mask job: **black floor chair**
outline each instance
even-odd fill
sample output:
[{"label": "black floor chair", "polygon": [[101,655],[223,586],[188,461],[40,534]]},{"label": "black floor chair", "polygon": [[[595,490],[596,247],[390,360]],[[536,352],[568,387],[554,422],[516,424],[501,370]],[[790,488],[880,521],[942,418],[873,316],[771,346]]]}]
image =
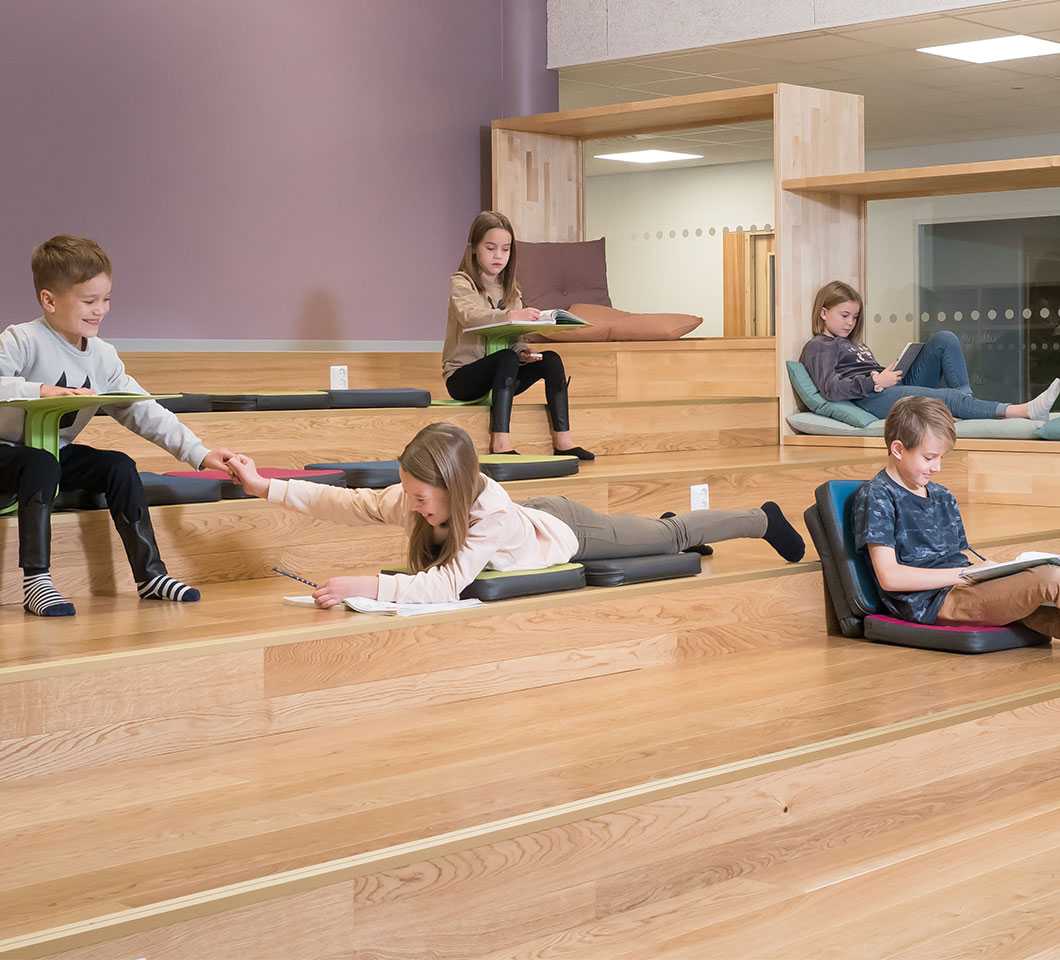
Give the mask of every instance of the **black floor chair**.
[{"label": "black floor chair", "polygon": [[831,633],[836,630],[846,637],[947,652],[982,653],[1049,643],[1051,639],[1018,623],[1005,626],[974,624],[936,625],[901,620],[884,614],[875,579],[866,556],[855,548],[851,517],[851,500],[862,481],[828,481],[815,490],[815,503],[804,512],[805,521],[821,560],[825,591],[825,604]]}]

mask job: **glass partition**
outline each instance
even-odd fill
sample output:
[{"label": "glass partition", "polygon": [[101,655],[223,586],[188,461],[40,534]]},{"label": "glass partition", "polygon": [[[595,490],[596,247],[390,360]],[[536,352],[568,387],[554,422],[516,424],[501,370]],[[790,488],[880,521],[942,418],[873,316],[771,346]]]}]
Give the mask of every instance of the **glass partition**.
[{"label": "glass partition", "polygon": [[975,393],[985,399],[1012,400],[1033,396],[1060,374],[1060,188],[934,198],[876,201],[867,205],[866,340],[882,363],[888,363],[908,341],[925,340],[939,330],[950,330],[960,338]]}]

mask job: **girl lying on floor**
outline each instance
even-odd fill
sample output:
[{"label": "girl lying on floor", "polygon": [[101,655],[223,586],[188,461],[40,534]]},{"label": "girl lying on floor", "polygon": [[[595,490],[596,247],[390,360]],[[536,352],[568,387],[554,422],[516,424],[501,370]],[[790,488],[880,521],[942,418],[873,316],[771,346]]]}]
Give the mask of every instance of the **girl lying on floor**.
[{"label": "girl lying on floor", "polygon": [[481,473],[475,447],[465,430],[445,422],[423,427],[400,455],[400,483],[381,490],[340,488],[296,480],[263,479],[250,458],[238,454],[226,462],[230,471],[248,493],[317,518],[345,524],[385,524],[402,526],[408,531],[407,573],[332,577],[313,594],[319,607],[330,608],[351,595],[408,603],[453,601],[483,569],[510,571],[537,569],[568,562],[680,553],[708,543],[743,537],[764,539],[788,562],[799,562],[805,551],[804,541],[773,501],[744,511],[696,510],[655,519],[630,515],[602,515],[563,496],[541,496],[515,504],[501,485]]}]

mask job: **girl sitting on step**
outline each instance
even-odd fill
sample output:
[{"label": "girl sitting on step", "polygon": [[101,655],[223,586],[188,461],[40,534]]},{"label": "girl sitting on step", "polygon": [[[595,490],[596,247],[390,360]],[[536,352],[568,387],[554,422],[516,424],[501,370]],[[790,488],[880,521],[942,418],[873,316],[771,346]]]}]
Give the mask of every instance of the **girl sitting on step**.
[{"label": "girl sitting on step", "polygon": [[296,480],[271,480],[261,477],[251,459],[239,454],[226,461],[230,471],[247,493],[324,520],[352,525],[377,523],[403,526],[408,533],[407,574],[332,577],[313,594],[319,607],[330,608],[351,595],[408,603],[453,601],[484,568],[506,571],[538,569],[572,561],[672,554],[700,548],[710,542],[743,537],[765,539],[786,561],[797,562],[804,556],[804,541],[773,501],[759,508],[740,511],[698,510],[654,519],[629,515],[602,515],[563,496],[541,496],[515,504],[500,484],[482,474],[474,445],[465,430],[446,422],[424,426],[400,455],[400,483],[381,490],[340,488]]},{"label": "girl sitting on step", "polygon": [[510,423],[514,398],[542,378],[545,382],[546,403],[555,454],[573,455],[582,460],[595,460],[594,454],[574,444],[570,431],[568,381],[561,356],[554,351],[535,352],[522,342],[486,356],[484,338],[466,328],[492,323],[514,323],[538,320],[538,310],[523,305],[516,281],[517,246],[511,221],[501,213],[484,210],[473,221],[458,271],[451,276],[448,315],[442,366],[447,389],[453,399],[466,402],[478,400],[492,391],[490,418],[490,453],[517,454],[510,437]]},{"label": "girl sitting on step", "polygon": [[1060,379],[1055,379],[1047,389],[1028,403],[1012,404],[983,400],[973,396],[966,364],[957,335],[949,331],[938,332],[928,339],[905,375],[889,366],[883,368],[863,340],[863,301],[858,291],[843,282],[833,281],[818,290],[811,316],[813,337],[805,346],[800,359],[820,392],[828,401],[851,401],[878,418],[885,419],[897,401],[906,396],[927,396],[943,401],[955,419],[985,419],[1026,418],[1045,422],[1060,393]]}]

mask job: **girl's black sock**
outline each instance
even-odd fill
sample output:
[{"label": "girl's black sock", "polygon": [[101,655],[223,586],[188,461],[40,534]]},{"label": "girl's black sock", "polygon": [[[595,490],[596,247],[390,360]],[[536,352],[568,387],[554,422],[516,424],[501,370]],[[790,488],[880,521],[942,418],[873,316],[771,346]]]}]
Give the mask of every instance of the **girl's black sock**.
[{"label": "girl's black sock", "polygon": [[805,556],[805,543],[802,537],[786,518],[778,504],[769,500],[760,506],[767,518],[767,529],[763,537],[787,562],[798,562]]}]

